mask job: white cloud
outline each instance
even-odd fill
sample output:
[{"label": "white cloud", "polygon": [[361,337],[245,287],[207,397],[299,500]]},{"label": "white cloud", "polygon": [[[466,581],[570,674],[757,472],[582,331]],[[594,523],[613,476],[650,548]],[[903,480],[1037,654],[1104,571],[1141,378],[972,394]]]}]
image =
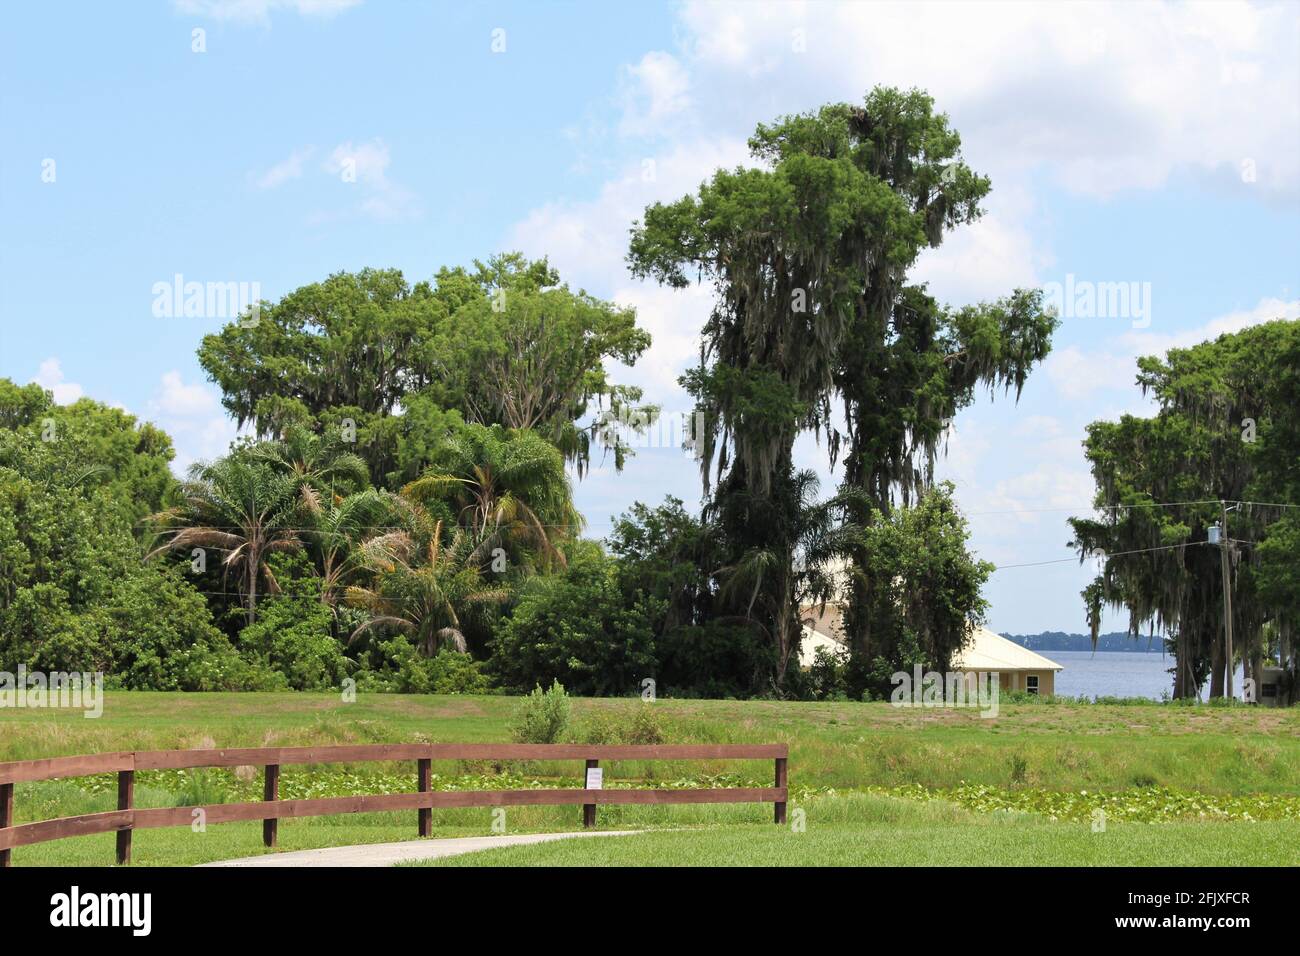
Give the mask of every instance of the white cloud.
[{"label": "white cloud", "polygon": [[1053,350],[1044,362],[1043,372],[1064,399],[1074,402],[1086,399],[1096,391],[1133,389],[1136,372],[1135,355],[1118,353],[1108,350],[1086,350],[1073,345]]},{"label": "white cloud", "polygon": [[[891,3],[843,4],[690,2],[682,10],[686,67],[697,104],[716,104],[702,125],[725,125],[739,118],[813,109],[833,96],[856,101],[874,84],[923,87],[952,118],[975,168],[995,174],[1042,165],[1070,190],[1095,196],[1159,187],[1184,168],[1232,187],[1294,199],[1300,191],[1300,61],[1295,55],[1300,9],[1289,4],[1198,3]],[[1254,162],[1256,182],[1242,182],[1243,163]],[[797,52],[794,31],[802,30],[806,52]],[[1269,104],[1266,114],[1248,104]]]},{"label": "white cloud", "polygon": [[185,384],[180,371],[172,370],[163,374],[153,395],[146,405],[146,417],[157,424],[172,437],[176,455],[171,467],[174,473],[183,476],[193,462],[201,460],[211,460],[225,454],[239,433],[234,422],[225,412],[215,391],[203,383]]},{"label": "white cloud", "polygon": [[219,410],[219,403],[215,394],[203,384],[185,385],[178,371],[173,370],[164,374],[154,400],[159,411],[165,414],[175,416],[193,416],[203,414],[210,414]]},{"label": "white cloud", "polygon": [[698,354],[698,332],[709,312],[713,294],[706,286],[677,291],[632,278],[625,262],[629,228],[652,202],[675,199],[693,190],[719,166],[734,166],[748,154],[742,140],[685,143],[662,155],[630,163],[618,177],[606,183],[596,198],[583,202],[556,201],[534,210],[508,234],[505,246],[535,257],[547,255],[564,280],[638,309],[638,323],[651,332],[654,344],[632,370],[619,370],[619,380],[645,387],[648,400],[664,403],[672,411],[687,407],[686,395],[675,383],[679,374]]},{"label": "white cloud", "polygon": [[61,405],[73,404],[85,394],[81,385],[64,381],[64,375],[60,361],[56,358],[51,357],[43,361],[33,381],[52,393],[54,402]]},{"label": "white cloud", "polygon": [[287,10],[306,17],[329,18],[361,4],[362,0],[174,0],[174,8],[181,13],[199,16],[219,21],[228,21],[238,23],[268,25],[272,11]]},{"label": "white cloud", "polygon": [[684,112],[690,105],[688,75],[678,60],[670,54],[660,51],[653,51],[644,55],[636,65],[625,66],[622,87],[623,115],[619,129],[623,135],[661,135],[664,131],[664,123]]},{"label": "white cloud", "polygon": [[620,304],[635,308],[639,325],[652,335],[652,345],[632,369],[618,369],[617,381],[642,387],[650,401],[663,404],[666,412],[687,412],[694,404],[676,381],[684,370],[699,358],[699,330],[707,319],[713,300],[712,290],[707,287],[694,286],[684,290],[675,290],[644,282],[632,282],[615,290],[612,298]]},{"label": "white cloud", "polygon": [[1147,331],[1132,331],[1122,336],[1122,341],[1133,355],[1162,354],[1172,348],[1186,348],[1206,340],[1278,319],[1300,319],[1300,299],[1287,301],[1274,297],[1266,297],[1252,308],[1237,310],[1215,318],[1200,326],[1171,333],[1155,333]]},{"label": "white cloud", "polygon": [[[363,215],[379,221],[394,221],[418,216],[420,211],[414,195],[408,190],[390,179],[388,175],[391,158],[390,149],[380,138],[366,142],[356,143],[348,141],[337,146],[323,164],[322,168],[346,185],[359,187],[363,195],[356,208]],[[327,216],[318,217],[318,221],[334,217]]]},{"label": "white cloud", "polygon": [[271,189],[277,187],[290,180],[300,178],[303,172],[303,166],[306,160],[310,158],[314,151],[314,147],[309,146],[294,150],[283,160],[260,174],[254,174],[253,179],[256,186],[261,189]]},{"label": "white cloud", "polygon": [[671,201],[692,192],[720,166],[733,166],[746,160],[748,151],[743,138],[718,138],[688,142],[632,160],[621,167],[619,174],[605,183],[595,199],[580,202],[557,200],[533,210],[508,233],[507,244],[533,255],[548,254],[565,278],[608,291],[609,285],[628,275],[625,259],[631,225],[642,217],[646,206],[656,201]]},{"label": "white cloud", "polygon": [[324,169],[331,174],[337,175],[349,182],[354,181],[380,189],[387,185],[386,173],[391,161],[390,151],[384,141],[376,139],[372,141],[358,144],[348,141],[336,147],[324,164]]},{"label": "white cloud", "polygon": [[1088,350],[1074,345],[1052,351],[1044,364],[1044,373],[1066,401],[1076,402],[1100,392],[1125,391],[1136,396],[1137,358],[1149,355],[1163,355],[1171,348],[1184,348],[1256,325],[1277,319],[1300,319],[1300,299],[1288,301],[1273,297],[1265,297],[1254,308],[1237,310],[1194,327],[1168,333],[1131,330],[1113,338],[1100,348]]},{"label": "white cloud", "polygon": [[1010,201],[1007,196],[994,196],[983,218],[947,234],[940,248],[923,250],[910,276],[915,281],[929,283],[929,293],[946,303],[962,304],[995,299],[1009,294],[1013,289],[1039,287],[1042,269],[1052,261],[1040,242],[1036,241],[1025,224],[1027,200]]}]

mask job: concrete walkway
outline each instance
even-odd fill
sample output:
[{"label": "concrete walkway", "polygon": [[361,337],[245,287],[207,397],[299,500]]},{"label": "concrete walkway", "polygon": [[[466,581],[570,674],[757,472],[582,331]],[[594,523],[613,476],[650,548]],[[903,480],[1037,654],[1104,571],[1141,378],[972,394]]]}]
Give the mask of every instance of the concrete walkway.
[{"label": "concrete walkway", "polygon": [[563,839],[610,836],[630,836],[642,831],[581,831],[575,832],[509,835],[410,841],[285,852],[203,864],[210,867],[385,867],[401,862],[438,858],[506,846],[528,845]]}]

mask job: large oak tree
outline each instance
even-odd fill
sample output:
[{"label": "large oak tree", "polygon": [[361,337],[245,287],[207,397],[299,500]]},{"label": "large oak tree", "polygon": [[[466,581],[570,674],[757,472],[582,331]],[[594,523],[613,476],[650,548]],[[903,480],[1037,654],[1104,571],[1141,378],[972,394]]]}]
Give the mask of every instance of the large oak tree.
[{"label": "large oak tree", "polygon": [[[736,602],[733,614],[767,608],[754,622],[777,640],[782,674],[797,641],[800,596],[789,585],[788,570],[799,564],[800,490],[792,456],[796,437],[810,428],[828,436],[832,458],[844,457],[846,493],[848,520],[865,525],[875,509],[887,513],[897,491],[906,499],[928,486],[940,437],[980,384],[1020,388],[1031,366],[1046,354],[1055,319],[1042,310],[1039,294],[1019,291],[994,304],[946,310],[906,278],[922,250],[940,245],[947,231],[977,218],[990,182],[964,165],[958,135],[924,92],[877,88],[861,106],[837,104],[758,127],[749,145],[760,167],[718,171],[694,196],[649,207],[632,235],[629,259],[634,272],[680,288],[699,278],[714,285],[716,302],[704,329],[701,362],[682,379],[704,414],[703,459],[705,485],[713,491],[706,514],[716,519],[727,567],[751,567],[761,555],[771,569],[757,585],[767,599]],[[864,553],[848,554],[857,568],[847,621],[855,653],[874,658],[882,649],[871,645],[870,589],[891,584],[872,580]],[[838,425],[832,411],[835,400],[843,404],[844,422]]]}]

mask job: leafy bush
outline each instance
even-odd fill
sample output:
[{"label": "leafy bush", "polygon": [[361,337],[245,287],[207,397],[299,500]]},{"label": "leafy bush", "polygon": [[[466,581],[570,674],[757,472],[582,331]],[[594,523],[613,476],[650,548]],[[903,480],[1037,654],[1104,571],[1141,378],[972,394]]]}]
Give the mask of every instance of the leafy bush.
[{"label": "leafy bush", "polygon": [[622,742],[621,734],[622,728],[618,715],[601,709],[591,713],[575,732],[574,737],[578,742],[595,745],[615,744]]},{"label": "leafy bush", "polygon": [[644,703],[635,709],[623,735],[623,742],[629,744],[651,745],[665,743],[666,737],[658,712],[652,703]]},{"label": "leafy bush", "polygon": [[664,743],[668,738],[658,711],[652,703],[643,703],[633,709],[630,715],[620,711],[598,710],[589,716],[575,735],[584,743],[601,745],[608,744],[642,744],[647,745]]},{"label": "leafy bush", "polygon": [[807,696],[816,700],[847,700],[848,685],[847,674],[849,655],[847,650],[832,651],[824,647],[818,647],[814,654],[814,660],[806,673]]},{"label": "leafy bush", "polygon": [[231,799],[229,789],[226,784],[226,778],[212,769],[189,770],[181,787],[173,793],[174,805],[180,807],[204,806],[226,802]]},{"label": "leafy bush", "polygon": [[1023,784],[1027,781],[1028,764],[1026,759],[1021,754],[1013,754],[1011,757],[1011,782],[1014,784]]},{"label": "leafy bush", "polygon": [[745,698],[762,694],[770,690],[774,679],[776,664],[774,647],[754,628],[713,624],[675,628],[660,636],[657,642],[658,686],[666,697]]},{"label": "leafy bush", "polygon": [[357,675],[359,688],[367,691],[427,694],[483,694],[493,692],[494,686],[483,662],[474,660],[471,655],[445,648],[432,658],[421,655],[407,637],[399,635],[376,645],[368,659],[371,665]]},{"label": "leafy bush", "polygon": [[544,692],[539,685],[522,700],[515,712],[511,725],[512,738],[518,743],[556,743],[562,739],[568,727],[571,713],[570,700],[564,688],[558,681],[554,681],[549,690]]},{"label": "leafy bush", "polygon": [[482,662],[474,660],[470,654],[445,649],[432,659],[422,659],[426,664],[431,675],[433,694],[486,694],[493,690],[492,682]]},{"label": "leafy bush", "polygon": [[594,542],[580,541],[569,547],[567,568],[561,573],[529,580],[510,619],[502,627],[495,640],[493,666],[505,685],[521,690],[534,683],[561,682],[581,696],[619,696],[636,686],[638,679],[654,673],[654,637],[644,603],[626,605],[618,585],[616,563]]},{"label": "leafy bush", "polygon": [[[204,691],[264,689],[282,685],[272,674],[241,659],[229,640],[214,625],[205,600],[176,568],[141,562],[131,522],[162,499],[171,445],[150,426],[134,427],[132,418],[80,401],[61,422],[58,441],[42,441],[37,431],[0,429],[0,638],[0,670],[14,671],[20,663],[36,671],[104,671],[107,685],[132,689]],[[87,468],[87,462],[107,463],[104,468]]]},{"label": "leafy bush", "polygon": [[330,633],[331,615],[328,607],[309,596],[286,596],[262,602],[258,620],[240,633],[239,640],[244,653],[283,674],[290,689],[306,691],[337,687],[347,674],[350,663],[343,653],[343,644]]}]

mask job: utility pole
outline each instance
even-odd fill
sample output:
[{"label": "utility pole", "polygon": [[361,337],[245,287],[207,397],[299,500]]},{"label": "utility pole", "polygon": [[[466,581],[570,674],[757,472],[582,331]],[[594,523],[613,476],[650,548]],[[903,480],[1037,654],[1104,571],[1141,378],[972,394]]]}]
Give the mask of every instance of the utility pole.
[{"label": "utility pole", "polygon": [[1221,501],[1221,537],[1220,542],[1223,589],[1225,651],[1227,672],[1226,679],[1226,696],[1230,699],[1234,698],[1233,685],[1234,665],[1233,650],[1232,600],[1230,578],[1230,542],[1227,519],[1228,510],[1225,501]]}]

